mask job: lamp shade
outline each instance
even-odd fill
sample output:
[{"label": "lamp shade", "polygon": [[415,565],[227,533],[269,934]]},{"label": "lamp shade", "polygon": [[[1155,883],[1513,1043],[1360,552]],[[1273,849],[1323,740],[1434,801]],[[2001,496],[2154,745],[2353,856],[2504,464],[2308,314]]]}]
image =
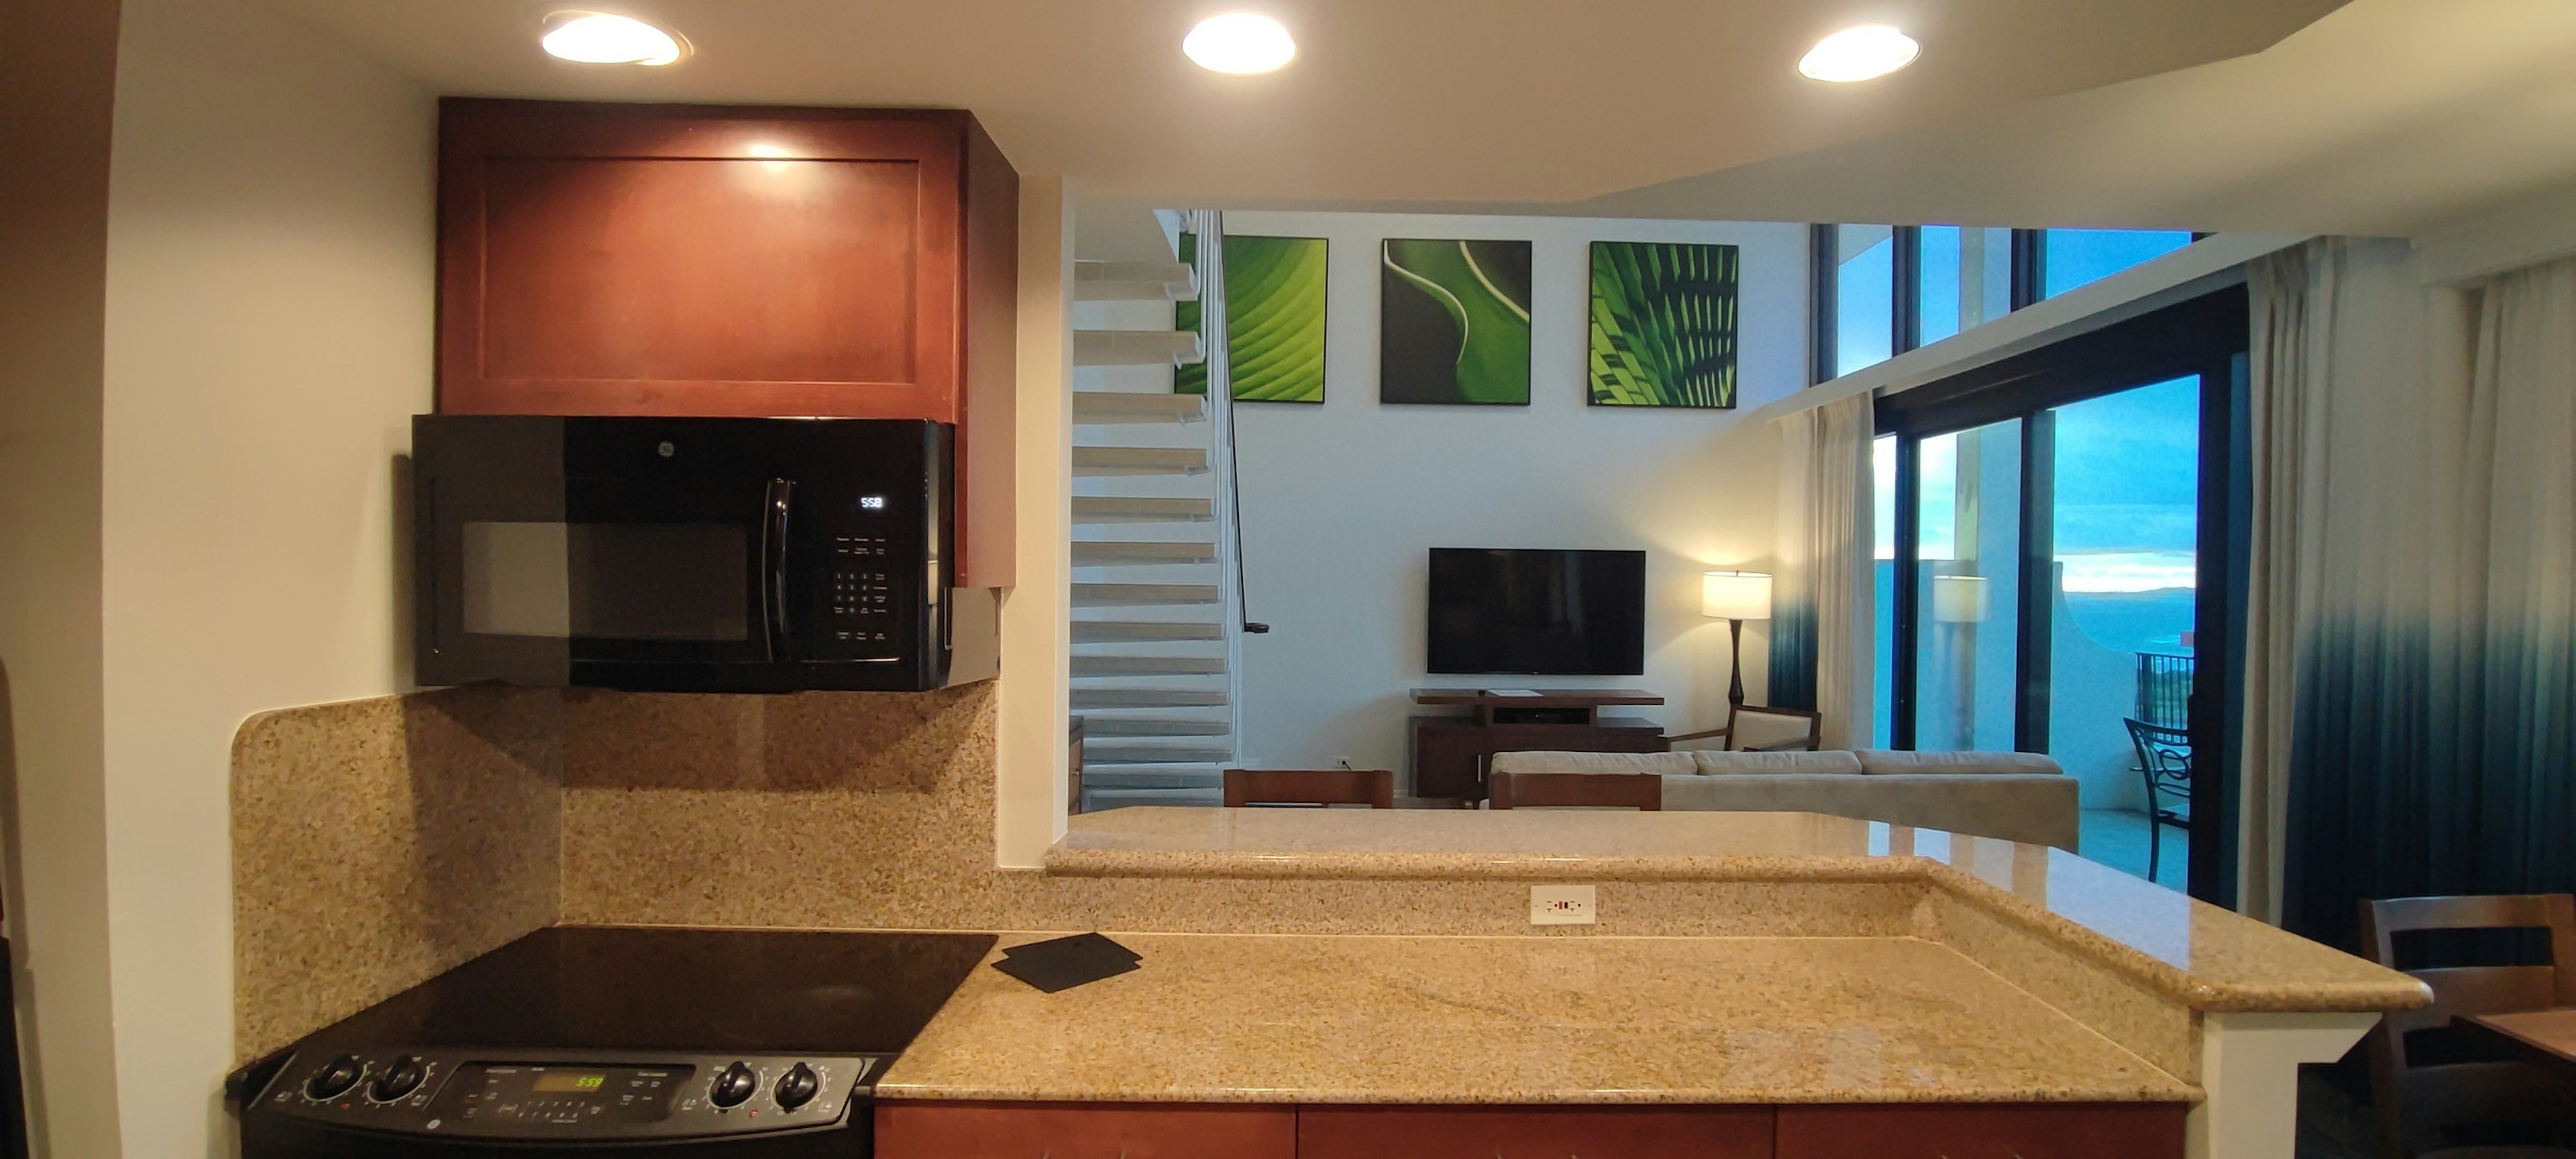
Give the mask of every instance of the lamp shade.
[{"label": "lamp shade", "polygon": [[1733,620],[1767,620],[1772,617],[1773,576],[1761,573],[1711,571],[1704,573],[1702,611],[1706,617]]},{"label": "lamp shade", "polygon": [[1990,613],[1989,583],[1986,577],[1973,575],[1943,575],[1933,577],[1932,586],[1933,617],[1938,622],[1961,623],[1976,623],[1985,621]]}]

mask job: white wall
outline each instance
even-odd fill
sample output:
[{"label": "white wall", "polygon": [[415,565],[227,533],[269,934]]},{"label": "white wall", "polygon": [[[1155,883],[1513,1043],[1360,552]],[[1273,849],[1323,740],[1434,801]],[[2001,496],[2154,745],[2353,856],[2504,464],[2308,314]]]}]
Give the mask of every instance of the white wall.
[{"label": "white wall", "polygon": [[1067,814],[1070,618],[1069,562],[1072,251],[1075,243],[1072,202],[1061,177],[1023,175],[1021,190],[1016,428],[1015,515],[1017,583],[1003,598],[997,735],[996,850],[1000,866],[1035,869],[1065,826]]},{"label": "white wall", "polygon": [[408,417],[431,406],[435,107],[432,97],[266,5],[237,0],[126,0],[119,57],[107,277],[104,541],[107,871],[123,1154],[160,1158],[223,1153],[218,1083],[233,1060],[228,802],[229,742],[244,717],[264,709],[385,694],[406,688],[408,624],[399,596],[395,457],[408,448]]},{"label": "white wall", "polygon": [[111,120],[118,14],[114,0],[0,4],[0,42],[13,50],[0,72],[0,809],[0,843],[20,1042],[31,1100],[31,1117],[39,1156],[112,1156],[118,1151],[106,917],[99,588],[100,390]]},{"label": "white wall", "polygon": [[[1769,570],[1776,553],[1777,429],[1747,420],[1752,409],[1806,385],[1806,230],[1803,225],[1243,212],[1226,215],[1229,234],[1321,236],[1330,240],[1327,395],[1324,405],[1245,404],[1237,408],[1250,617],[1273,630],[1244,640],[1244,757],[1267,767],[1320,767],[1345,756],[1359,766],[1403,769],[1408,689],[1427,684],[1476,687],[1640,686],[1667,697],[1667,707],[1639,711],[1678,732],[1723,724],[1728,676],[1726,624],[1699,616],[1699,573],[1717,567]],[[1601,679],[1426,675],[1424,574],[1430,546],[1644,549],[1649,552],[1646,673]],[[1386,238],[1528,238],[1533,244],[1533,403],[1526,407],[1381,406],[1377,401],[1379,242]],[[1743,246],[1738,409],[1729,412],[1588,407],[1588,244],[1596,239],[1713,242]],[[1761,624],[1748,624],[1744,643],[1750,699],[1761,700],[1768,641]]]}]

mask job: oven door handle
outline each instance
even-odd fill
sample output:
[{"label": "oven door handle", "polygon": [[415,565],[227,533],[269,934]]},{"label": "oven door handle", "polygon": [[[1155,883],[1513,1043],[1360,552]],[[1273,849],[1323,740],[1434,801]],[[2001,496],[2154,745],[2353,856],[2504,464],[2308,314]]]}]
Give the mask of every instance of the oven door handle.
[{"label": "oven door handle", "polygon": [[776,662],[786,659],[790,651],[789,588],[789,535],[794,481],[783,478],[772,478],[766,485],[762,515],[762,571],[760,591],[769,661]]}]

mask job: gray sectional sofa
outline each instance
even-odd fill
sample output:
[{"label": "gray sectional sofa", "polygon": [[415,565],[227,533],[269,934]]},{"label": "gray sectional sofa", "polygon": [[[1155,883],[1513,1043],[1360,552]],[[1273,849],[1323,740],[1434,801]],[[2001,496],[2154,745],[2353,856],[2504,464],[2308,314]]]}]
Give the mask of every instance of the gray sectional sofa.
[{"label": "gray sectional sofa", "polygon": [[1634,754],[1523,752],[1495,755],[1493,771],[1520,773],[1653,773],[1662,775],[1662,807],[1666,810],[1807,812],[1857,818],[2077,850],[2080,815],[2077,781],[2045,755],[2008,752],[1856,751],[1772,752],[1709,751]]}]

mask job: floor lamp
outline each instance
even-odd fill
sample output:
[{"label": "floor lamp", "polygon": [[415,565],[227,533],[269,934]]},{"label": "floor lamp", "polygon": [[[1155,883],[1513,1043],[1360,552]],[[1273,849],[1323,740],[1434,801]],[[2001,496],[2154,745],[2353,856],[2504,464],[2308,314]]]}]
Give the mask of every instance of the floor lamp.
[{"label": "floor lamp", "polygon": [[1731,641],[1731,682],[1728,697],[1731,727],[1734,710],[1741,707],[1745,699],[1741,671],[1741,631],[1744,620],[1769,620],[1772,616],[1773,576],[1762,573],[1712,571],[1703,574],[1703,616],[1729,621]]}]

